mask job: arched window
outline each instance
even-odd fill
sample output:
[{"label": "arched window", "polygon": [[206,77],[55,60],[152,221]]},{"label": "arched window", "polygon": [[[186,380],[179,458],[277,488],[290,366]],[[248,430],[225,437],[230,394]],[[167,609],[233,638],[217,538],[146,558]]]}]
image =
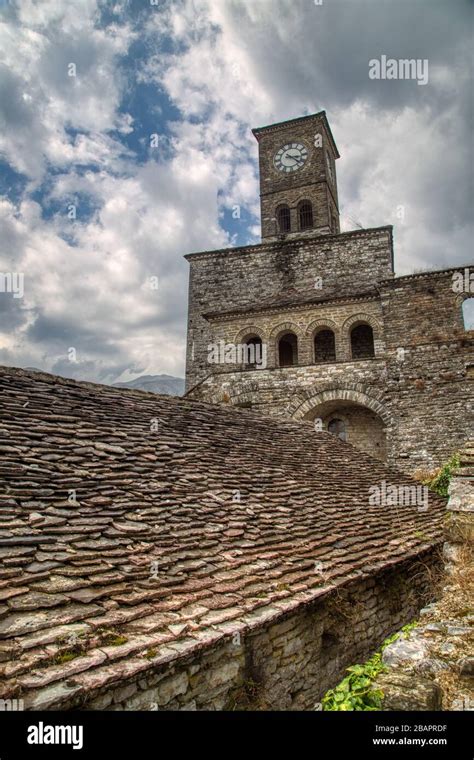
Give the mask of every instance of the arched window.
[{"label": "arched window", "polygon": [[344,421],[338,418],[332,418],[328,424],[328,431],[339,438],[340,440],[347,441],[347,436],[346,425]]},{"label": "arched window", "polygon": [[298,360],[297,341],[296,335],[292,333],[287,333],[279,339],[278,346],[278,350],[279,366],[282,367],[292,366],[296,365]]},{"label": "arched window", "polygon": [[372,327],[367,324],[363,323],[354,327],[351,332],[351,349],[352,359],[361,359],[372,358],[375,354],[373,332]]},{"label": "arched window", "polygon": [[310,201],[301,201],[298,205],[298,210],[299,228],[301,231],[313,228],[313,210],[312,205]]},{"label": "arched window", "polygon": [[474,297],[472,298],[468,298],[463,301],[462,308],[463,324],[466,331],[470,330],[474,330]]},{"label": "arched window", "polygon": [[291,231],[291,222],[290,211],[289,207],[285,205],[286,206],[280,206],[277,210],[277,217],[278,231],[283,234],[285,234]]},{"label": "arched window", "polygon": [[332,362],[336,360],[335,336],[333,331],[329,329],[322,329],[315,335],[314,342],[314,352],[315,362]]},{"label": "arched window", "polygon": [[258,336],[254,335],[246,338],[243,342],[244,347],[243,354],[243,364],[251,368],[255,368],[257,366],[262,364],[262,339]]}]

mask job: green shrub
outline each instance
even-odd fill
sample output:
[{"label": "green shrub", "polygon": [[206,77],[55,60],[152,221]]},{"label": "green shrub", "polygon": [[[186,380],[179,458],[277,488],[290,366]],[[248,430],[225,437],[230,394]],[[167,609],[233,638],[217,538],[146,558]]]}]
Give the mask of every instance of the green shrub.
[{"label": "green shrub", "polygon": [[374,679],[384,668],[381,660],[382,652],[377,652],[363,665],[355,665],[347,668],[348,675],[335,688],[328,691],[322,699],[322,706],[324,711],[372,711],[381,709],[383,694],[380,690],[372,690],[371,686]]},{"label": "green shrub", "polygon": [[406,639],[412,630],[417,625],[416,621],[403,627],[400,632],[393,634],[384,641],[381,647],[366,663],[354,665],[346,669],[349,674],[333,689],[329,690],[322,699],[322,710],[327,711],[374,711],[382,709],[383,691],[372,688],[372,683],[377,676],[386,669],[382,661],[383,650],[397,639],[402,633]]},{"label": "green shrub", "polygon": [[448,496],[448,488],[454,470],[456,470],[460,465],[460,455],[457,453],[452,456],[450,460],[441,467],[432,478],[425,480],[424,484],[439,495],[444,496]]}]

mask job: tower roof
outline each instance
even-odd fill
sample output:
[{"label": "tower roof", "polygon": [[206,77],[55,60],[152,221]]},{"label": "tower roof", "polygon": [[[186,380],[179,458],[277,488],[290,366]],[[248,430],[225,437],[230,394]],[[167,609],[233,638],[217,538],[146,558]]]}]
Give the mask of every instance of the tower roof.
[{"label": "tower roof", "polygon": [[334,149],[336,157],[339,158],[340,156],[338,149],[331,131],[325,110],[316,113],[264,126],[252,129],[252,132],[258,141],[261,135],[271,132],[275,132],[292,125],[312,120],[322,120],[326,129]]}]

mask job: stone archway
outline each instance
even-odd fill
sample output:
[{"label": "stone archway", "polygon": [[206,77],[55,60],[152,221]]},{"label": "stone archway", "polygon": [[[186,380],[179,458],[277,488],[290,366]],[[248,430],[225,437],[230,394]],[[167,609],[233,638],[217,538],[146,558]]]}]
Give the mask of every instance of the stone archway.
[{"label": "stone archway", "polygon": [[359,390],[334,388],[314,394],[299,404],[297,408],[292,410],[292,419],[303,420],[321,420],[323,430],[340,426],[333,425],[337,421],[343,425],[347,442],[376,458],[383,461],[387,461],[387,430],[391,425],[391,417],[381,402],[375,398]]}]

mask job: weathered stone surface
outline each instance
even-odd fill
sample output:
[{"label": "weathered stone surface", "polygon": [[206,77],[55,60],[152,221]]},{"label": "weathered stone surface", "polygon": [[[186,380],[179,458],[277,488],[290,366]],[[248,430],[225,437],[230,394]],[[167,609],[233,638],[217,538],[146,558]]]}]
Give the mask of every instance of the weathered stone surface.
[{"label": "weathered stone surface", "polygon": [[441,709],[442,692],[438,685],[429,679],[409,673],[398,670],[379,675],[372,685],[372,689],[380,689],[383,693],[383,711],[435,711]]},{"label": "weathered stone surface", "polygon": [[240,668],[240,663],[237,661],[231,661],[220,666],[219,668],[210,670],[211,671],[205,675],[210,688],[214,688],[233,680],[239,672]]},{"label": "weathered stone surface", "polygon": [[40,688],[49,684],[55,681],[68,679],[73,675],[100,665],[106,660],[106,655],[100,651],[91,652],[86,656],[80,656],[75,658],[60,665],[53,666],[40,670],[31,672],[18,678],[18,682],[24,687],[30,689]]},{"label": "weathered stone surface", "polygon": [[60,682],[42,689],[28,693],[24,697],[25,709],[38,711],[52,709],[50,708],[60,709],[62,704],[69,700],[81,692],[81,687],[72,683]]},{"label": "weathered stone surface", "polygon": [[186,692],[188,685],[188,677],[186,673],[182,673],[162,682],[158,691],[157,702],[160,705],[165,705],[173,698]]},{"label": "weathered stone surface", "polygon": [[387,646],[384,650],[382,658],[384,663],[389,666],[396,666],[405,664],[411,666],[415,666],[427,657],[428,653],[427,645],[420,637],[411,635],[409,639],[401,637],[391,644]]},{"label": "weathered stone surface", "polygon": [[39,610],[43,608],[56,607],[67,601],[67,597],[63,595],[58,594],[35,592],[29,592],[31,593],[21,595],[9,600],[8,605],[12,610],[23,611]]},{"label": "weathered stone surface", "polygon": [[[10,615],[0,621],[0,639],[13,637],[29,633],[46,628],[50,628],[80,620],[84,617],[84,609],[73,605],[69,605],[63,609],[54,609],[51,611],[38,611],[32,614],[26,613],[18,613]],[[88,615],[92,616],[99,612],[99,608],[90,605],[87,611]]]},{"label": "weathered stone surface", "polygon": [[459,478],[453,478],[450,483],[449,488],[449,510],[460,511],[474,512],[474,481],[466,480]]},{"label": "weathered stone surface", "polygon": [[21,587],[20,587],[0,588],[0,601],[8,600],[16,596],[28,593],[29,587],[25,586]]},{"label": "weathered stone surface", "polygon": [[136,683],[132,683],[122,687],[116,689],[114,693],[114,703],[121,703],[127,700],[137,692],[138,687]]},{"label": "weathered stone surface", "polygon": [[466,657],[461,659],[458,663],[459,671],[460,675],[465,676],[474,676],[474,657]]}]

